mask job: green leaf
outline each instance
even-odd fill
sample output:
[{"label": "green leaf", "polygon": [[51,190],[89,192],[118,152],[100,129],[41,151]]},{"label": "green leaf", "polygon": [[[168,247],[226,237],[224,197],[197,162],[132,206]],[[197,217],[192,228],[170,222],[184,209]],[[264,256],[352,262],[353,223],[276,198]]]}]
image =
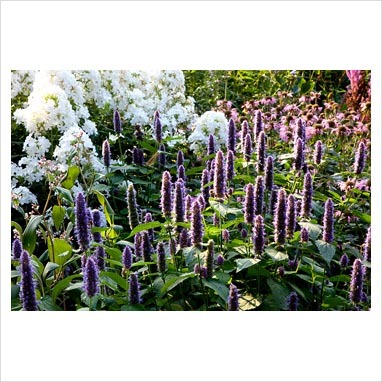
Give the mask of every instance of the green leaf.
[{"label": "green leaf", "polygon": [[279,309],[285,309],[286,307],[286,301],[289,294],[289,290],[282,285],[270,278],[267,278],[267,283],[271,291],[273,299]]},{"label": "green leaf", "polygon": [[204,285],[213,290],[222,298],[224,302],[227,302],[229,293],[229,289],[226,285],[222,283],[217,280],[210,280],[202,279]]},{"label": "green leaf", "polygon": [[309,222],[299,222],[300,227],[304,227],[308,230],[309,234],[309,238],[312,240],[316,240],[321,234],[322,230],[320,225],[311,223]]},{"label": "green leaf", "polygon": [[68,190],[72,188],[77,178],[80,173],[80,170],[78,166],[70,166],[68,170],[67,175],[65,179],[62,183],[62,185],[65,189],[69,189]]},{"label": "green leaf", "polygon": [[252,266],[260,262],[260,259],[246,258],[242,259],[236,259],[237,267],[236,273],[238,273],[243,270]]},{"label": "green leaf", "polygon": [[354,215],[362,220],[364,223],[371,224],[371,216],[365,213],[360,212],[354,209],[352,211],[353,215]]},{"label": "green leaf", "polygon": [[210,198],[209,202],[212,209],[222,217],[225,217],[227,213],[228,206],[223,204],[222,202],[219,202]]},{"label": "green leaf", "polygon": [[99,202],[103,208],[105,216],[107,221],[110,226],[113,225],[114,212],[106,198],[105,198],[103,194],[98,191],[93,189],[93,193],[96,195]]},{"label": "green leaf", "polygon": [[82,277],[81,275],[77,274],[76,275],[72,275],[67,277],[62,280],[59,281],[55,286],[52,291],[52,298],[53,302],[55,302],[57,298],[64,289],[68,287],[73,279]]},{"label": "green leaf", "polygon": [[161,290],[161,295],[159,296],[163,297],[166,293],[174,288],[181,283],[190,278],[194,278],[195,277],[195,273],[193,272],[188,272],[190,273],[183,274],[179,276],[176,276],[166,282]]},{"label": "green leaf", "polygon": [[70,191],[62,187],[56,187],[56,189],[61,197],[65,200],[71,205],[73,205],[74,202]]},{"label": "green leaf", "polygon": [[39,302],[38,306],[39,310],[44,311],[62,311],[63,309],[54,303],[54,301],[51,296],[43,296]]},{"label": "green leaf", "polygon": [[54,263],[52,262],[48,262],[46,265],[42,275],[43,279],[46,279],[50,272],[51,272],[59,267],[59,264]]},{"label": "green leaf", "polygon": [[53,238],[53,243],[49,238],[48,241],[48,251],[49,257],[51,262],[55,263],[61,266],[62,265],[72,256],[72,252],[73,250],[70,244],[66,241],[62,239],[57,238]]},{"label": "green leaf", "polygon": [[100,274],[100,278],[103,277],[107,277],[117,284],[124,290],[126,291],[127,289],[127,280],[120,275],[120,274],[112,272],[108,272],[102,271]]},{"label": "green leaf", "polygon": [[21,238],[22,236],[23,231],[21,226],[16,222],[12,221],[11,224],[11,228],[12,226],[15,227],[18,232]]},{"label": "green leaf", "polygon": [[250,294],[246,294],[240,297],[239,298],[239,309],[243,311],[252,310],[256,308],[261,305],[261,300],[257,298],[256,298]]},{"label": "green leaf", "polygon": [[64,219],[65,215],[65,208],[61,206],[57,205],[55,205],[54,207],[53,205],[52,216],[56,230],[59,230],[60,226],[62,223]]},{"label": "green leaf", "polygon": [[129,238],[133,236],[137,233],[143,231],[155,228],[162,226],[163,223],[158,222],[156,221],[152,221],[154,222],[144,223],[137,226],[133,229],[128,237],[130,237]]},{"label": "green leaf", "polygon": [[273,248],[266,248],[265,251],[265,253],[269,256],[275,261],[279,261],[288,260],[289,258],[288,254],[287,253],[283,253],[278,251]]},{"label": "green leaf", "polygon": [[29,254],[33,254],[34,249],[36,244],[37,237],[36,232],[39,225],[43,219],[43,216],[39,215],[33,215],[29,221],[25,229],[22,239],[23,248],[29,252]]},{"label": "green leaf", "polygon": [[335,246],[322,240],[316,240],[315,243],[321,255],[328,265],[329,266],[335,254],[336,249]]}]

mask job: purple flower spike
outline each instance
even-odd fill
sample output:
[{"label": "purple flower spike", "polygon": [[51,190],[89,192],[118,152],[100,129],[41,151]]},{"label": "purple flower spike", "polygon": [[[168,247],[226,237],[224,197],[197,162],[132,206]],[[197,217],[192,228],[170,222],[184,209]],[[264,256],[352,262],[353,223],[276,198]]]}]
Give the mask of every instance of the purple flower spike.
[{"label": "purple flower spike", "polygon": [[294,137],[295,139],[300,138],[304,144],[306,141],[306,125],[304,121],[300,118],[298,118],[296,123],[295,130],[295,135]]},{"label": "purple flower spike", "polygon": [[313,156],[314,162],[314,163],[318,165],[321,163],[323,151],[323,145],[321,141],[320,140],[315,143],[314,158]]},{"label": "purple flower spike", "polygon": [[325,205],[325,209],[323,221],[323,240],[328,243],[332,243],[334,239],[334,209],[332,200],[330,198],[326,201]]},{"label": "purple flower spike", "polygon": [[169,172],[165,171],[162,176],[161,200],[161,205],[162,213],[164,217],[168,218],[171,216],[172,208],[172,199],[171,180],[171,176]]},{"label": "purple flower spike", "polygon": [[199,202],[195,200],[192,205],[191,226],[191,241],[193,246],[199,246],[201,243],[203,238],[204,230],[203,222],[201,212],[201,208]]},{"label": "purple flower spike", "polygon": [[151,256],[153,252],[153,249],[150,241],[149,236],[147,231],[143,231],[142,236],[143,255],[143,261],[146,262],[151,262],[152,260]]},{"label": "purple flower spike", "polygon": [[17,238],[16,238],[13,243],[12,248],[13,260],[19,260],[21,256],[23,249],[22,242]]},{"label": "purple flower spike", "polygon": [[260,216],[263,212],[264,204],[264,181],[262,176],[257,176],[255,183],[255,214]]},{"label": "purple flower spike", "polygon": [[[153,222],[152,214],[150,212],[146,212],[144,219],[144,222],[147,223]],[[153,241],[154,237],[154,230],[152,228],[147,230],[148,232],[149,238],[151,242]]]},{"label": "purple flower spike", "polygon": [[177,154],[177,167],[181,166],[179,165],[184,165],[184,155],[182,151],[180,149]]},{"label": "purple flower spike", "polygon": [[161,143],[162,139],[162,126],[159,115],[159,112],[156,112],[154,118],[154,125],[155,137],[158,143]]},{"label": "purple flower spike", "polygon": [[222,232],[222,239],[226,242],[228,242],[230,239],[230,234],[228,230],[226,229],[225,228]]},{"label": "purple flower spike", "polygon": [[25,250],[23,250],[20,256],[20,271],[21,277],[20,288],[20,297],[24,311],[38,311],[37,304],[35,288],[35,282],[33,278],[33,271],[30,254]]},{"label": "purple flower spike", "polygon": [[228,133],[228,145],[227,143],[228,150],[231,150],[234,154],[236,150],[236,128],[235,123],[232,118],[229,120]]},{"label": "purple flower spike", "polygon": [[294,234],[296,226],[296,218],[295,203],[295,199],[293,195],[292,194],[288,196],[287,209],[286,216],[287,236],[288,238],[292,238]]},{"label": "purple flower spike", "polygon": [[132,155],[133,161],[133,162],[135,165],[142,166],[144,165],[144,155],[142,150],[134,146]]},{"label": "purple flower spike", "polygon": [[275,211],[277,200],[278,189],[277,188],[273,188],[271,191],[270,199],[269,204],[269,213],[273,216]]},{"label": "purple flower spike", "polygon": [[111,156],[110,147],[108,140],[106,140],[103,142],[102,149],[102,155],[104,164],[106,167],[110,167]]},{"label": "purple flower spike", "polygon": [[189,239],[188,230],[185,228],[184,227],[180,233],[179,238],[179,242],[180,248],[186,248],[189,244]]},{"label": "purple flower spike", "polygon": [[234,167],[234,152],[230,150],[229,150],[227,154],[226,167],[227,181],[232,181],[233,178],[235,174]]},{"label": "purple flower spike", "polygon": [[216,265],[218,266],[222,266],[224,263],[224,257],[222,255],[218,255],[216,259]]},{"label": "purple flower spike", "polygon": [[114,131],[117,133],[115,134],[120,134],[121,132],[121,121],[119,112],[117,109],[114,112],[113,121],[114,127]]},{"label": "purple flower spike", "polygon": [[135,257],[139,259],[143,257],[143,240],[141,232],[137,232],[134,237],[134,251]]},{"label": "purple flower spike", "polygon": [[166,270],[166,261],[164,244],[163,242],[159,242],[157,246],[157,262],[158,272],[164,273]]},{"label": "purple flower spike", "polygon": [[[103,217],[100,211],[96,209],[93,209],[91,213],[92,218],[94,227],[100,228],[104,226]],[[102,243],[102,236],[100,232],[94,232],[93,235],[93,240],[98,243]]]},{"label": "purple flower spike", "polygon": [[159,148],[158,161],[159,167],[160,169],[164,169],[166,165],[166,156],[165,149],[166,151],[164,144],[160,144]]},{"label": "purple flower spike", "polygon": [[187,194],[185,198],[185,220],[186,222],[190,221],[192,212],[192,207],[193,199],[191,195]]},{"label": "purple flower spike", "polygon": [[350,301],[354,303],[354,304],[358,304],[361,302],[363,293],[363,284],[365,269],[360,259],[355,259],[353,264],[351,277],[350,288]]},{"label": "purple flower spike", "polygon": [[371,227],[369,227],[367,233],[364,245],[363,252],[363,259],[366,261],[370,262],[371,260]]},{"label": "purple flower spike", "polygon": [[274,231],[275,241],[278,245],[282,245],[285,243],[286,233],[286,195],[285,190],[282,188],[278,190],[277,201],[274,219]]},{"label": "purple flower spike", "polygon": [[255,216],[255,222],[253,230],[253,237],[254,249],[256,256],[260,256],[264,253],[265,239],[264,218],[260,215]]},{"label": "purple flower spike", "polygon": [[255,112],[254,123],[254,137],[256,142],[257,140],[260,132],[264,130],[263,129],[262,114],[260,110],[258,110]]},{"label": "purple flower spike", "polygon": [[269,191],[271,191],[273,188],[273,176],[274,170],[273,157],[269,156],[268,155],[266,162],[265,172],[264,177],[265,188]]},{"label": "purple flower spike", "polygon": [[360,174],[364,170],[366,159],[366,148],[365,144],[361,141],[358,146],[358,148],[355,157],[354,167],[354,171],[356,174]]},{"label": "purple flower spike", "polygon": [[140,292],[140,285],[138,279],[137,273],[131,273],[129,279],[129,290],[128,294],[129,302],[132,305],[140,304],[141,303]]},{"label": "purple flower spike", "polygon": [[216,154],[215,160],[214,183],[214,197],[218,199],[224,199],[224,198],[226,194],[226,176],[224,162],[224,156],[222,151],[218,150]]},{"label": "purple flower spike", "polygon": [[125,246],[125,247],[122,254],[122,260],[123,268],[127,270],[130,270],[131,267],[133,262],[133,258],[131,250],[129,246]]},{"label": "purple flower spike", "polygon": [[215,139],[213,135],[212,134],[210,135],[209,136],[208,146],[207,155],[211,155],[215,153]]},{"label": "purple flower spike", "polygon": [[82,251],[84,251],[89,248],[90,242],[90,235],[88,214],[88,210],[85,198],[83,194],[79,192],[76,198],[75,209],[76,214],[75,225],[75,229],[76,237]]},{"label": "purple flower spike", "polygon": [[237,287],[233,284],[231,283],[230,285],[228,301],[228,311],[238,311],[239,309],[239,296]]},{"label": "purple flower spike", "polygon": [[311,211],[312,206],[313,188],[312,179],[311,175],[308,171],[305,175],[304,179],[303,192],[303,196],[301,208],[301,216],[309,219]]},{"label": "purple flower spike", "polygon": [[345,254],[344,253],[341,257],[339,262],[341,267],[344,268],[346,268],[349,264],[349,259],[347,255]]},{"label": "purple flower spike", "polygon": [[93,256],[89,256],[87,259],[84,271],[83,279],[84,281],[84,285],[83,287],[88,297],[92,297],[99,293],[99,285],[98,268],[96,264],[95,260]]},{"label": "purple flower spike", "polygon": [[[184,184],[182,179],[178,179],[175,183],[174,208],[174,219],[175,223],[184,222],[185,212],[185,197]],[[179,232],[182,228],[183,227],[178,227]]]},{"label": "purple flower spike", "polygon": [[241,126],[241,139],[242,151],[244,155],[244,144],[245,138],[249,131],[249,126],[247,120],[244,120]]},{"label": "purple flower spike", "polygon": [[308,242],[309,240],[309,232],[307,228],[306,227],[302,227],[300,233],[300,238],[301,242]]},{"label": "purple flower spike", "polygon": [[298,309],[298,298],[297,293],[293,291],[294,292],[291,292],[287,299],[287,304],[289,312],[290,311],[297,311]]},{"label": "purple flower spike", "polygon": [[257,171],[258,173],[262,173],[264,171],[265,165],[266,145],[266,137],[264,131],[261,131],[258,136],[257,143]]},{"label": "purple flower spike", "polygon": [[251,158],[252,152],[252,141],[251,137],[249,133],[247,133],[247,134],[244,141],[244,157],[245,161],[249,162]]},{"label": "purple flower spike", "polygon": [[97,259],[97,265],[99,270],[101,271],[105,270],[105,262],[106,254],[104,248],[100,246],[99,246],[97,247],[96,248],[94,254],[95,259]]},{"label": "purple flower spike", "polygon": [[245,192],[246,192],[244,204],[244,214],[245,222],[248,224],[253,224],[255,216],[255,193],[253,183],[252,185],[251,183],[246,185]]},{"label": "purple flower spike", "polygon": [[127,193],[127,202],[128,208],[129,222],[130,228],[131,230],[135,228],[139,223],[138,209],[136,201],[136,192],[132,183],[128,186]]},{"label": "purple flower spike", "polygon": [[201,182],[201,190],[200,188],[201,194],[202,194],[207,205],[209,204],[210,191],[210,187],[207,185],[209,182],[209,172],[207,169],[203,169],[202,173]]},{"label": "purple flower spike", "polygon": [[185,183],[186,180],[185,169],[183,165],[180,165],[177,169],[177,175],[178,179],[182,179]]},{"label": "purple flower spike", "polygon": [[213,274],[213,270],[214,250],[214,242],[211,238],[208,242],[207,246],[206,263],[207,274],[207,278],[212,278]]},{"label": "purple flower spike", "polygon": [[294,146],[294,169],[297,170],[301,170],[304,164],[304,144],[301,138],[298,137],[295,141]]}]

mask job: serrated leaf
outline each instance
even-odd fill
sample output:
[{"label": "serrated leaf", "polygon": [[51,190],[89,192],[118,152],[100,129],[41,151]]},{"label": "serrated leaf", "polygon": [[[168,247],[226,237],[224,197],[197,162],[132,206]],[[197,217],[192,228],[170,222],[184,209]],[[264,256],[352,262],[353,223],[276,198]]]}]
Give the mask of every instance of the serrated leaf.
[{"label": "serrated leaf", "polygon": [[235,260],[237,265],[236,273],[238,273],[243,270],[252,266],[260,262],[260,259],[246,258],[244,259],[237,259]]},{"label": "serrated leaf", "polygon": [[269,256],[275,261],[279,261],[288,260],[289,258],[288,254],[286,253],[280,252],[278,251],[273,248],[266,248],[266,250],[264,252]]},{"label": "serrated leaf", "polygon": [[229,293],[229,289],[226,284],[224,284],[217,280],[210,280],[202,279],[204,285],[213,290],[222,298],[224,302],[227,302]]},{"label": "serrated leaf", "polygon": [[74,184],[80,173],[80,170],[78,166],[73,166],[69,167],[65,180],[62,183],[62,187],[63,187],[68,190],[72,188]]},{"label": "serrated leaf", "polygon": [[128,237],[129,238],[133,236],[137,233],[142,231],[146,231],[150,229],[156,228],[162,226],[163,223],[161,223],[157,221],[152,221],[154,222],[144,223],[137,226],[133,229]]},{"label": "serrated leaf", "polygon": [[64,219],[65,215],[65,208],[61,206],[57,205],[54,205],[52,211],[52,216],[53,220],[56,230],[59,230],[60,226],[62,223]]},{"label": "serrated leaf", "polygon": [[320,254],[329,266],[335,254],[336,249],[335,246],[322,240],[316,240],[315,243],[318,249]]}]

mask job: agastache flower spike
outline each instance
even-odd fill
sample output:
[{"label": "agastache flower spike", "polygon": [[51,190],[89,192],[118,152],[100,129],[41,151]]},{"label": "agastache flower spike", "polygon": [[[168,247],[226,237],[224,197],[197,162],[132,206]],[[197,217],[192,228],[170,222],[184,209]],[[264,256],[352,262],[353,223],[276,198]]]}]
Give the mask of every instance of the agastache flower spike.
[{"label": "agastache flower spike", "polygon": [[111,156],[110,147],[108,140],[106,140],[103,142],[102,149],[102,155],[104,164],[106,167],[110,167]]},{"label": "agastache flower spike", "polygon": [[286,217],[287,235],[288,238],[292,238],[294,234],[296,226],[296,218],[295,203],[295,199],[293,195],[292,194],[288,196],[287,207]]},{"label": "agastache flower spike", "polygon": [[[148,223],[153,222],[152,214],[150,212],[146,212],[144,220],[145,223]],[[147,230],[149,237],[150,241],[152,242],[154,238],[154,230],[151,228]]]},{"label": "agastache flower spike", "polygon": [[161,200],[161,207],[163,216],[167,218],[171,217],[172,207],[172,199],[171,180],[171,176],[169,172],[165,171],[162,176]]},{"label": "agastache flower spike", "polygon": [[196,199],[192,205],[191,226],[191,242],[193,246],[198,246],[201,244],[203,237],[204,231],[203,220],[202,222],[201,208],[199,203]]},{"label": "agastache flower spike", "polygon": [[363,252],[363,259],[370,262],[371,260],[371,227],[369,227],[367,233],[364,245]]},{"label": "agastache flower spike", "polygon": [[211,238],[208,242],[207,246],[206,263],[207,274],[207,278],[212,278],[213,274],[213,269],[214,249],[214,242]]},{"label": "agastache flower spike", "polygon": [[255,214],[260,216],[263,212],[264,196],[264,181],[262,176],[257,176],[255,183]]},{"label": "agastache flower spike", "polygon": [[244,204],[244,214],[245,222],[248,224],[253,224],[255,216],[255,193],[253,184],[250,183],[246,185],[245,192],[246,192]]},{"label": "agastache flower spike", "polygon": [[144,162],[144,158],[143,151],[140,149],[134,146],[132,155],[133,161],[133,163],[139,166],[143,166]]},{"label": "agastache flower spike", "polygon": [[201,188],[200,190],[202,194],[207,205],[209,204],[210,191],[210,187],[209,186],[205,186],[209,183],[209,172],[207,169],[203,169],[202,173],[201,182]]},{"label": "agastache flower spike", "polygon": [[306,126],[304,121],[300,118],[298,118],[296,123],[295,130],[295,139],[300,138],[304,144],[306,141]]},{"label": "agastache flower spike", "polygon": [[153,251],[153,249],[150,241],[149,236],[147,231],[143,231],[142,236],[143,255],[143,261],[146,262],[151,262],[152,260],[151,256]]},{"label": "agastache flower spike", "polygon": [[328,243],[332,243],[334,239],[334,212],[333,203],[331,199],[329,198],[325,203],[325,208],[323,220],[323,240]]},{"label": "agastache flower spike", "polygon": [[236,150],[236,128],[235,123],[232,118],[229,120],[228,131],[228,142],[227,146],[228,150],[231,150],[234,154]]},{"label": "agastache flower spike", "polygon": [[270,191],[272,190],[273,186],[273,174],[274,170],[273,157],[269,156],[268,156],[266,161],[266,165],[264,177],[265,188]]},{"label": "agastache flower spike", "polygon": [[128,293],[129,303],[133,305],[139,304],[141,303],[140,292],[140,285],[138,279],[137,273],[131,273],[129,279],[129,291]]},{"label": "agastache flower spike", "polygon": [[266,137],[264,131],[261,131],[258,136],[257,143],[257,171],[258,173],[262,173],[264,171],[265,163],[266,143]]},{"label": "agastache flower spike", "polygon": [[244,120],[241,126],[241,139],[242,151],[244,155],[244,144],[245,138],[247,134],[249,131],[249,126],[247,120]]},{"label": "agastache flower spike", "polygon": [[226,167],[227,182],[228,181],[232,181],[233,178],[235,174],[234,169],[234,152],[230,150],[229,150],[227,154]]},{"label": "agastache flower spike", "polygon": [[301,170],[304,164],[304,144],[302,140],[298,137],[295,141],[294,146],[294,169],[297,170]]},{"label": "agastache flower spike", "polygon": [[287,299],[287,304],[289,312],[290,311],[297,311],[298,305],[298,297],[295,291],[291,292]]},{"label": "agastache flower spike", "polygon": [[163,242],[159,242],[157,246],[157,264],[158,272],[160,272],[162,273],[166,271],[166,261],[164,244]]},{"label": "agastache flower spike", "polygon": [[[92,218],[94,227],[100,228],[104,225],[103,224],[100,211],[96,209],[93,209],[91,215],[92,213]],[[100,232],[93,232],[93,240],[98,243],[102,243],[102,237]]]},{"label": "agastache flower spike", "polygon": [[244,141],[244,158],[246,162],[250,161],[252,153],[252,142],[251,137],[249,133],[247,133],[247,134]]},{"label": "agastache flower spike", "polygon": [[182,179],[185,183],[186,180],[185,169],[183,165],[180,165],[177,169],[177,175],[178,179]]},{"label": "agastache flower spike", "polygon": [[184,155],[182,151],[180,149],[177,154],[177,167],[181,166],[179,165],[184,165]]},{"label": "agastache flower spike", "polygon": [[154,116],[154,126],[155,136],[158,143],[161,143],[162,139],[162,125],[160,120],[159,113],[157,110]]},{"label": "agastache flower spike", "polygon": [[207,154],[208,155],[214,154],[215,152],[215,140],[213,135],[211,135],[213,134],[209,135],[208,147]]},{"label": "agastache flower spike", "polygon": [[350,301],[354,303],[354,304],[358,304],[361,300],[362,299],[363,287],[363,283],[365,270],[360,259],[355,259],[353,264],[351,277],[350,288]]},{"label": "agastache flower spike", "polygon": [[323,146],[321,141],[320,140],[315,143],[314,158],[313,156],[314,162],[314,163],[318,165],[321,163],[323,150]]},{"label": "agastache flower spike", "polygon": [[13,259],[15,260],[19,260],[21,256],[23,249],[22,242],[17,238],[16,238],[13,243],[12,248]]},{"label": "agastache flower spike", "polygon": [[116,109],[114,112],[113,120],[114,126],[114,131],[118,134],[122,133],[121,132],[121,121],[119,111]]},{"label": "agastache flower spike", "polygon": [[347,267],[349,263],[349,259],[347,255],[348,254],[343,254],[341,257],[339,262],[341,267],[344,268],[346,268]]},{"label": "agastache flower spike", "polygon": [[139,221],[138,210],[136,200],[136,192],[134,188],[133,184],[129,184],[127,191],[127,202],[128,206],[129,224],[131,230],[137,226],[138,224],[139,226]]},{"label": "agastache flower spike", "polygon": [[275,241],[278,245],[282,245],[285,243],[286,233],[286,195],[285,191],[282,187],[278,192],[274,220],[274,231]]},{"label": "agastache flower spike", "polygon": [[35,282],[33,278],[33,271],[30,254],[25,250],[23,250],[20,256],[20,272],[21,276],[20,289],[20,297],[24,311],[38,311],[37,304],[35,288]]},{"label": "agastache flower spike", "polygon": [[76,216],[75,223],[75,229],[76,237],[82,251],[84,251],[89,248],[90,242],[90,235],[88,215],[87,213],[88,209],[84,195],[80,192],[76,196],[75,215]]},{"label": "agastache flower spike", "polygon": [[159,167],[160,169],[164,169],[166,165],[166,159],[165,148],[164,144],[160,144],[159,148],[158,161]]},{"label": "agastache flower spike", "polygon": [[133,258],[131,250],[129,246],[125,246],[125,247],[122,254],[122,262],[124,270],[130,270],[131,267],[133,262]]},{"label": "agastache flower spike", "polygon": [[106,254],[104,248],[100,246],[99,246],[97,247],[96,248],[94,254],[95,259],[97,259],[97,265],[98,269],[102,271],[105,270],[105,260]]},{"label": "agastache flower spike", "polygon": [[192,211],[192,207],[193,197],[192,199],[191,195],[187,194],[185,198],[185,220],[186,222],[190,221]]},{"label": "agastache flower spike", "polygon": [[92,297],[99,293],[99,283],[98,268],[95,262],[95,260],[93,256],[89,256],[87,259],[84,271],[83,279],[84,281],[84,287],[83,287],[88,297]]},{"label": "agastache flower spike", "polygon": [[216,154],[215,160],[214,183],[214,197],[218,199],[224,199],[224,198],[226,194],[226,177],[223,152],[220,149]]},{"label": "agastache flower spike", "polygon": [[358,174],[362,173],[363,169],[364,169],[366,160],[366,148],[365,144],[361,141],[358,146],[358,148],[355,157],[354,167],[354,171],[357,175]]},{"label": "agastache flower spike", "polygon": [[[174,206],[174,219],[175,223],[184,222],[185,212],[185,199],[184,184],[182,179],[178,179],[175,183],[175,187]],[[178,227],[179,232],[182,228],[183,227]]]},{"label": "agastache flower spike", "polygon": [[186,248],[189,244],[189,239],[188,230],[185,228],[184,227],[180,233],[179,238],[179,242],[180,248]]},{"label": "agastache flower spike", "polygon": [[312,205],[313,188],[312,179],[310,172],[306,172],[304,179],[303,192],[303,196],[301,208],[301,216],[305,218],[309,218],[310,216]]},{"label": "agastache flower spike", "polygon": [[134,253],[135,257],[139,259],[140,258],[143,256],[143,240],[141,232],[137,232],[134,237]]},{"label": "agastache flower spike", "polygon": [[231,283],[230,285],[228,301],[228,311],[238,311],[239,309],[239,296],[237,287],[233,284]]},{"label": "agastache flower spike", "polygon": [[261,215],[257,215],[255,218],[255,222],[253,230],[253,236],[254,250],[256,255],[260,256],[264,253],[265,237],[264,220]]},{"label": "agastache flower spike", "polygon": [[309,240],[309,232],[307,228],[306,227],[302,227],[300,233],[300,238],[301,242],[308,242]]},{"label": "agastache flower spike", "polygon": [[277,200],[278,189],[277,188],[273,188],[271,191],[270,199],[269,204],[269,212],[272,216],[274,214],[276,206]]},{"label": "agastache flower spike", "polygon": [[263,131],[262,113],[260,112],[262,111],[258,110],[255,112],[254,123],[254,140],[257,141],[258,136],[261,131]]}]

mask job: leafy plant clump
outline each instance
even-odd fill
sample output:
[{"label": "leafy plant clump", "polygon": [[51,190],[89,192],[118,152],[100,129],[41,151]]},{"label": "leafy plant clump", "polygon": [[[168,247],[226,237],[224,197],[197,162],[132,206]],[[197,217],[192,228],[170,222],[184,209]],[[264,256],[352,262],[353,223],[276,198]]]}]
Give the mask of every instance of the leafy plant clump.
[{"label": "leafy plant clump", "polygon": [[[151,310],[250,310],[369,310],[371,305],[370,106],[369,72],[359,71],[336,72],[318,71],[309,77],[303,72],[246,72],[247,82],[244,71],[226,73],[225,84],[225,99],[209,99],[198,84],[206,73],[187,71],[185,86],[189,84],[198,110],[198,95],[202,95],[199,105],[216,105],[205,115],[174,116],[169,110],[160,111],[160,86],[166,87],[166,104],[191,111],[191,97],[179,96],[172,102],[171,81],[176,81],[181,90],[181,73],[158,75],[160,85],[150,87],[156,107],[151,117],[135,124],[133,112],[122,113],[115,105],[130,102],[109,83],[99,87],[98,97],[110,95],[109,101],[90,97],[89,82],[83,99],[73,90],[85,80],[77,74],[77,85],[54,89],[59,97],[51,103],[73,104],[74,116],[84,113],[70,130],[62,116],[55,113],[56,123],[48,118],[41,124],[33,122],[34,133],[25,137],[20,111],[16,113],[17,126],[12,130],[13,140],[26,138],[25,150],[12,175],[18,189],[26,188],[27,201],[14,193],[12,213],[12,310]],[[35,97],[26,98],[32,90],[33,74],[17,73],[19,83],[27,83],[13,98],[12,113],[19,108],[38,110]],[[250,96],[251,80],[262,81],[264,89]],[[33,177],[21,171],[23,163],[39,167]],[[144,95],[145,84],[135,84]],[[154,110],[148,100],[144,110]],[[343,94],[341,101],[332,97]],[[109,72],[105,78],[114,79]],[[334,88],[324,82],[325,77]],[[237,80],[243,87],[242,95]]]}]

